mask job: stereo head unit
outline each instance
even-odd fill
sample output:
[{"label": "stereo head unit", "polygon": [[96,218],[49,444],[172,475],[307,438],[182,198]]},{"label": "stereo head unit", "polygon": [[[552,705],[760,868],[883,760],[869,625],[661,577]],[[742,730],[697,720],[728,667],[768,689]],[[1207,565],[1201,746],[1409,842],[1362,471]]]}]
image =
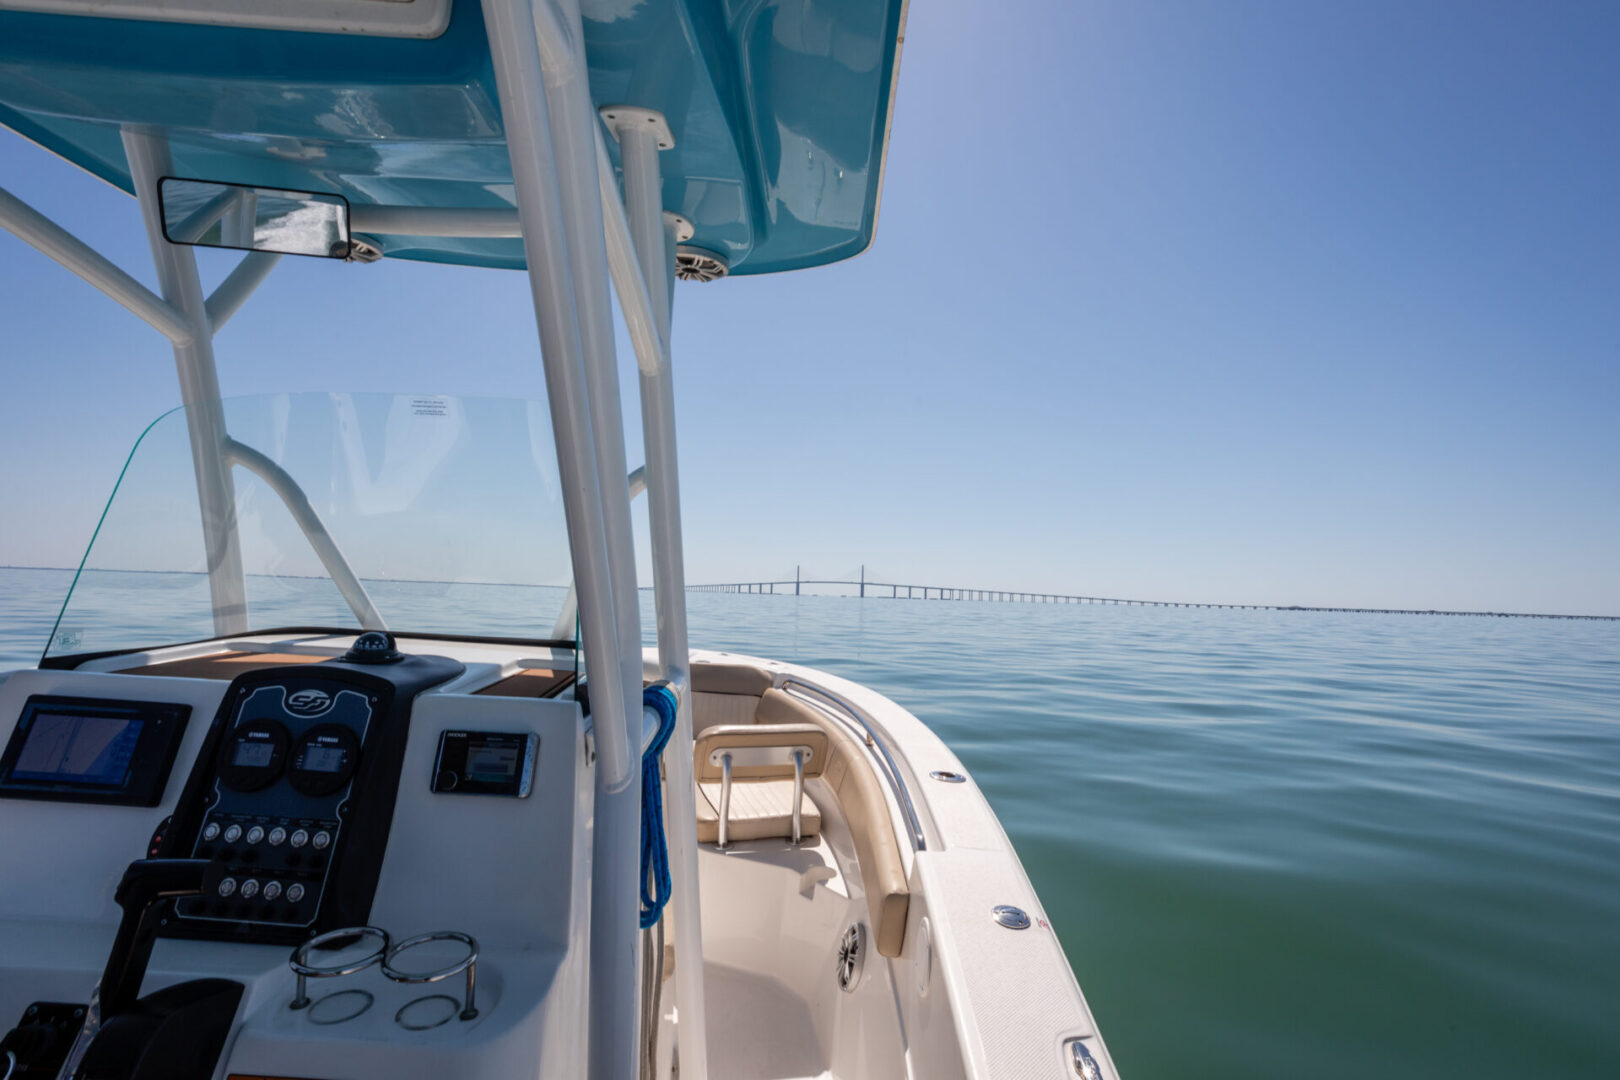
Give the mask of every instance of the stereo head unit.
[{"label": "stereo head unit", "polygon": [[501,795],[526,798],[530,793],[540,738],[532,733],[512,733],[446,730],[441,736],[430,790],[439,793]]}]

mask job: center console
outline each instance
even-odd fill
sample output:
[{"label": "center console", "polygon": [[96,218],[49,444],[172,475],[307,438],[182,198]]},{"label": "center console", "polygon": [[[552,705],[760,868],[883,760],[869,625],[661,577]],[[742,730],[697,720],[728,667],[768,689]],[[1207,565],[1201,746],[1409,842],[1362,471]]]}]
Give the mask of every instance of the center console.
[{"label": "center console", "polygon": [[[587,993],[593,767],[588,721],[576,701],[510,693],[511,672],[566,664],[522,645],[432,642],[435,655],[404,655],[364,634],[309,660],[237,669],[234,678],[128,671],[129,659],[111,657],[101,669],[23,671],[0,684],[0,1074],[9,1050],[19,1057],[13,1080],[69,1074],[83,1080],[242,1076],[325,1076],[336,1061],[351,1072],[424,1080],[450,1072],[474,1080],[584,1072],[587,1041],[578,1017]],[[373,964],[356,964],[355,949],[375,938],[382,946]],[[278,659],[307,642],[263,642]]]},{"label": "center console", "polygon": [[247,673],[233,681],[159,848],[159,856],[208,860],[202,895],[179,900],[164,936],[295,944],[316,933],[367,922],[394,812],[413,699],[422,690],[460,674],[462,664],[442,657],[393,655],[387,663],[341,661]]}]

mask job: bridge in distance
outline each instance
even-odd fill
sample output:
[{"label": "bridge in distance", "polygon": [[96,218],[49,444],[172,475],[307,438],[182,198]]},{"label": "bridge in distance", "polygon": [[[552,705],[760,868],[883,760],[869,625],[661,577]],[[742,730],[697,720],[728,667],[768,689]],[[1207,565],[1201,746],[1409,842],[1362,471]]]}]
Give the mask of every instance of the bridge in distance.
[{"label": "bridge in distance", "polygon": [[806,586],[854,588],[859,598],[1070,604],[1091,604],[1170,608],[1452,616],[1620,621],[1620,616],[1486,611],[1462,611],[1427,609],[1384,609],[1378,608],[1183,602],[896,583],[867,580],[863,566],[859,580],[825,579],[806,579],[796,575],[794,579],[689,585],[689,591],[742,594],[802,595]]}]

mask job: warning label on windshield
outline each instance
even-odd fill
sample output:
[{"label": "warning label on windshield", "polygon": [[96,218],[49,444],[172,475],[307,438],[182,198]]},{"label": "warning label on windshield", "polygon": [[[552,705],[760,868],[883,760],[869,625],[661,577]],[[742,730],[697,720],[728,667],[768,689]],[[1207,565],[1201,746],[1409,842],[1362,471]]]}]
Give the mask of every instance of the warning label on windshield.
[{"label": "warning label on windshield", "polygon": [[434,398],[412,398],[411,405],[413,414],[421,416],[443,416],[448,414],[448,401],[443,398],[432,397]]}]

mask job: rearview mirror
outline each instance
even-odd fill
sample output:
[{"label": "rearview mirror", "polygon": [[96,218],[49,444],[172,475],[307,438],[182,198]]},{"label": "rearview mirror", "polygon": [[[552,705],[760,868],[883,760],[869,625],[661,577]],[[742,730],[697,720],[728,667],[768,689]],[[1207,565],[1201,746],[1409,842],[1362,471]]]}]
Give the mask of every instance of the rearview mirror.
[{"label": "rearview mirror", "polygon": [[158,182],[164,234],[170,243],[332,258],[350,258],[349,203],[341,196],[166,177]]}]

